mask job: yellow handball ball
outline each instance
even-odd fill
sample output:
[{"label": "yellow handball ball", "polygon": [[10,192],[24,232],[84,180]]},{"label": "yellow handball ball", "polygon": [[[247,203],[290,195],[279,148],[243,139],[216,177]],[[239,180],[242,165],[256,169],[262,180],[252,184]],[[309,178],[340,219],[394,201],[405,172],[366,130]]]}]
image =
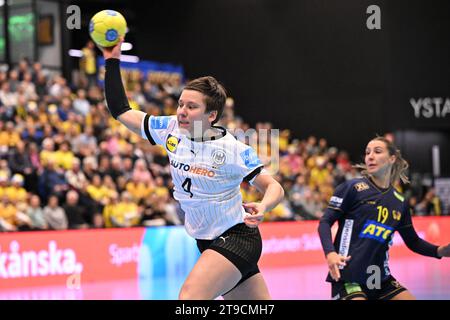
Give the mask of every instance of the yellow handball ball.
[{"label": "yellow handball ball", "polygon": [[109,47],[114,46],[125,33],[127,28],[127,24],[125,18],[119,12],[112,10],[104,10],[95,14],[91,19],[89,25],[89,33],[93,41],[98,45],[102,47]]}]

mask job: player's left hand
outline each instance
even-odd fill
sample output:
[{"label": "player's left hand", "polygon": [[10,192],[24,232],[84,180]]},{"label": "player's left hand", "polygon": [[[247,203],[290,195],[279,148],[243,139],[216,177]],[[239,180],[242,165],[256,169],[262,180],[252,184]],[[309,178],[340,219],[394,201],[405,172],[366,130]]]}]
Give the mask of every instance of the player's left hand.
[{"label": "player's left hand", "polygon": [[245,210],[247,213],[244,217],[244,222],[248,227],[255,228],[261,223],[264,217],[264,214],[266,210],[266,207],[261,203],[251,202],[253,203],[244,203],[243,206]]},{"label": "player's left hand", "polygon": [[441,257],[450,257],[450,244],[446,244],[448,245],[438,247],[438,255]]}]

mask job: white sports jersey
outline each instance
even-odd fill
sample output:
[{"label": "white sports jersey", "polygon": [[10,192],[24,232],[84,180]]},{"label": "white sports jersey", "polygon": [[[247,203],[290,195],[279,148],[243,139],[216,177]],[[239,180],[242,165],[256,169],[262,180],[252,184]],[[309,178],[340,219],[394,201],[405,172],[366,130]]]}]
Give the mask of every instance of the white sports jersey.
[{"label": "white sports jersey", "polygon": [[242,197],[240,191],[240,184],[244,178],[251,183],[264,167],[252,147],[238,141],[228,132],[223,128],[217,127],[223,130],[222,135],[213,140],[209,140],[200,142],[194,141],[180,132],[176,116],[161,116],[157,117],[146,115],[141,126],[141,135],[153,144],[161,145],[167,150],[174,187],[174,198],[179,201],[185,214],[185,227],[189,235],[197,239],[215,239],[232,226],[243,222],[245,211],[242,205]]}]

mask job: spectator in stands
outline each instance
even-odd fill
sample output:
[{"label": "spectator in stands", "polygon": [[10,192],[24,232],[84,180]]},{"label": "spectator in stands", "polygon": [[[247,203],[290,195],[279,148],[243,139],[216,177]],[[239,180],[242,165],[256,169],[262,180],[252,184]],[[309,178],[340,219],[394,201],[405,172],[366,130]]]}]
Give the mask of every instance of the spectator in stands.
[{"label": "spectator in stands", "polygon": [[[17,231],[19,226],[17,216],[17,208],[10,203],[8,196],[6,193],[0,194],[0,231]],[[5,177],[0,176],[0,180],[3,184]]]},{"label": "spectator in stands", "polygon": [[42,144],[43,136],[43,132],[39,123],[35,123],[34,121],[28,121],[25,125],[25,127],[21,134],[21,139],[28,142],[33,143],[40,145]]},{"label": "spectator in stands", "polygon": [[42,209],[40,206],[40,200],[38,196],[36,195],[31,195],[30,202],[27,210],[26,213],[29,217],[31,220],[31,228],[34,230],[44,230],[48,229],[48,225],[46,220]]},{"label": "spectator in stands", "polygon": [[91,156],[88,156],[83,159],[83,166],[84,175],[85,173],[87,179],[90,181],[92,180],[94,175],[97,174],[98,163],[95,157]]},{"label": "spectator in stands", "polygon": [[98,142],[97,138],[94,135],[94,131],[92,126],[86,126],[83,132],[72,141],[72,150],[77,156],[81,157],[85,157],[90,156],[94,154],[97,148]]},{"label": "spectator in stands", "polygon": [[162,176],[158,176],[154,181],[154,186],[153,191],[157,196],[165,198],[166,197],[169,195],[169,191]]},{"label": "spectator in stands", "polygon": [[51,86],[50,87],[48,91],[49,95],[50,93],[51,98],[58,100],[62,98],[64,89],[66,86],[66,80],[61,76],[57,75],[53,77]]},{"label": "spectator in stands", "polygon": [[285,199],[269,212],[267,213],[265,217],[265,221],[286,221],[293,220],[294,216],[293,212],[287,199]]},{"label": "spectator in stands", "polygon": [[130,194],[132,197],[134,201],[138,201],[147,197],[149,197],[154,190],[154,186],[148,179],[144,180],[140,179],[141,178],[137,175],[133,175],[132,179],[126,185],[126,189]]},{"label": "spectator in stands", "polygon": [[18,94],[10,91],[10,86],[8,82],[6,82],[1,85],[0,90],[0,120],[6,121],[10,120],[14,120],[13,119],[16,113],[14,108],[17,103],[18,99]]},{"label": "spectator in stands", "polygon": [[351,170],[352,166],[349,159],[348,153],[344,151],[340,151],[338,154],[337,159],[336,158],[337,165],[340,170],[345,173]]},{"label": "spectator in stands", "polygon": [[165,92],[166,92],[174,99],[178,99],[178,98],[181,94],[183,87],[181,83],[181,77],[179,76],[173,76],[165,82],[162,83],[162,86]]},{"label": "spectator in stands", "polygon": [[102,215],[103,205],[94,200],[87,191],[89,183],[88,181],[78,192],[79,198],[79,205],[84,208],[85,213],[86,211],[85,219],[90,226],[95,228],[99,228],[103,226],[103,220],[100,216]]},{"label": "spectator in stands", "polygon": [[44,218],[48,225],[49,229],[56,230],[64,230],[68,229],[68,222],[66,214],[63,208],[59,206],[58,202],[59,202],[57,195],[50,195],[49,197],[47,206],[44,208],[43,212]]},{"label": "spectator in stands", "polygon": [[137,181],[139,181],[153,185],[155,183],[154,182],[149,170],[147,169],[147,165],[143,159],[139,159],[135,162],[132,174],[132,178],[136,180]]},{"label": "spectator in stands", "polygon": [[56,161],[55,148],[53,139],[49,137],[48,137],[43,140],[42,145],[42,149],[40,153],[40,163],[44,166],[46,166],[49,160],[52,160],[54,162]]},{"label": "spectator in stands", "polygon": [[102,179],[100,175],[99,174],[95,174],[92,179],[92,181],[87,187],[87,191],[90,197],[96,201],[98,203],[103,206],[105,206],[108,202],[109,195],[111,191],[102,183]]},{"label": "spectator in stands", "polygon": [[37,144],[33,142],[32,142],[28,144],[28,153],[31,163],[33,171],[34,172],[40,174],[41,174],[42,170],[43,170],[43,166],[41,165],[40,156],[38,149]]},{"label": "spectator in stands", "polygon": [[426,193],[424,197],[414,208],[415,213],[420,216],[427,215],[432,215],[439,216],[443,214],[442,209],[443,207],[441,199],[436,195],[434,190],[435,189],[431,188]]},{"label": "spectator in stands", "polygon": [[117,189],[116,185],[111,176],[107,175],[106,174],[103,178],[103,184],[109,191],[110,192],[117,191]]},{"label": "spectator in stands", "polygon": [[77,95],[73,102],[73,108],[76,113],[85,117],[87,116],[90,110],[90,106],[89,102],[86,98],[86,91],[83,89],[78,89],[77,91]]},{"label": "spectator in stands", "polygon": [[318,147],[318,151],[317,151],[319,155],[327,155],[328,153],[328,143],[326,139],[324,138],[320,138],[319,140]]},{"label": "spectator in stands", "polygon": [[306,144],[305,149],[309,157],[314,156],[312,155],[317,155],[318,152],[317,139],[315,136],[309,136],[306,142]]},{"label": "spectator in stands", "polygon": [[121,201],[117,205],[117,210],[113,212],[110,216],[111,222],[113,226],[118,227],[125,227],[138,226],[141,218],[138,206],[132,199],[130,193],[126,191],[121,193]]},{"label": "spectator in stands", "polygon": [[120,193],[127,190],[127,187],[128,181],[125,176],[119,176],[117,179],[117,184],[116,182],[117,190]]},{"label": "spectator in stands", "polygon": [[109,172],[111,168],[110,163],[110,156],[109,156],[105,154],[99,157],[99,165],[97,171],[97,172],[102,178],[109,173]]},{"label": "spectator in stands", "polygon": [[65,121],[68,120],[69,113],[71,112],[72,108],[72,102],[70,98],[64,97],[66,98],[62,98],[61,102],[57,109],[58,115],[61,121]]},{"label": "spectator in stands", "polygon": [[43,99],[44,97],[47,93],[47,78],[43,73],[42,71],[35,73],[36,80],[35,81],[35,89],[37,94],[40,99]]},{"label": "spectator in stands", "polygon": [[293,186],[292,187],[288,192],[288,197],[291,202],[291,206],[292,206],[294,212],[301,212],[299,211],[305,210],[303,206],[304,201],[305,203],[306,194],[307,192],[311,192],[310,188],[306,182],[305,175],[298,175]]},{"label": "spectator in stands", "polygon": [[9,82],[11,92],[17,92],[20,84],[18,71],[14,69],[13,69],[9,71],[9,77],[8,84]]},{"label": "spectator in stands", "polygon": [[89,226],[85,218],[86,214],[85,209],[78,204],[79,196],[77,192],[71,189],[66,195],[66,203],[62,206],[65,212],[67,217],[69,229],[85,229],[89,227]]},{"label": "spectator in stands", "polygon": [[50,194],[56,194],[60,198],[62,198],[64,194],[68,189],[67,183],[65,179],[64,172],[61,168],[55,167],[55,163],[54,160],[48,160],[44,170],[42,174],[39,178],[38,186],[39,190],[39,194],[42,199],[46,200]]},{"label": "spectator in stands", "polygon": [[7,121],[4,129],[0,131],[0,148],[4,147],[3,152],[0,152],[6,154],[7,151],[17,145],[21,140],[19,132],[15,129],[14,123],[11,121]]},{"label": "spectator in stands", "polygon": [[55,152],[55,144],[57,145],[56,137],[55,136],[60,133],[61,128],[62,130],[61,122],[57,114],[57,108],[55,104],[48,105],[48,112],[49,116],[47,122],[39,125],[39,130],[42,132],[41,136],[42,146],[45,150],[44,140],[45,141],[51,140],[53,143],[51,151]]},{"label": "spectator in stands", "polygon": [[24,179],[23,175],[17,173],[12,176],[11,181],[11,186],[6,190],[6,194],[7,194],[10,201],[14,204],[20,203],[22,202],[26,202],[27,198],[27,192],[25,188],[23,188],[24,183]]},{"label": "spectator in stands", "polygon": [[111,160],[111,166],[108,172],[106,173],[110,176],[111,176],[115,183],[116,181],[117,183],[117,178],[122,175],[122,161],[121,157],[116,155],[117,156],[113,156]]},{"label": "spectator in stands", "polygon": [[24,97],[25,97],[27,101],[32,100],[36,100],[39,98],[36,92],[36,87],[34,83],[32,81],[32,75],[30,72],[26,72],[22,81],[20,85],[24,93]]},{"label": "spectator in stands", "polygon": [[25,143],[22,141],[18,141],[14,148],[10,150],[8,158],[8,165],[13,173],[18,173],[24,176],[27,181],[27,177],[31,176],[33,172],[33,168],[29,154],[27,153]]},{"label": "spectator in stands", "polygon": [[107,228],[115,227],[111,219],[111,217],[115,217],[120,215],[120,210],[122,209],[117,206],[119,202],[119,196],[118,192],[114,191],[109,195],[108,203],[104,206],[102,213],[103,217],[104,225]]},{"label": "spectator in stands", "polygon": [[321,185],[325,183],[325,181],[329,178],[330,174],[329,170],[326,168],[327,162],[327,158],[324,156],[317,156],[316,158],[315,165],[312,169],[310,173],[310,175],[309,184],[311,189],[316,189]]},{"label": "spectator in stands", "polygon": [[164,199],[160,197],[155,193],[151,193],[151,195],[141,199],[139,203],[139,208],[141,212],[141,216],[139,224],[145,226],[162,226],[168,224],[165,218],[166,214],[165,207],[163,200]]},{"label": "spectator in stands", "polygon": [[2,170],[0,167],[0,197],[2,197],[5,193],[6,195],[6,191],[9,187],[9,178],[10,174],[8,171]]},{"label": "spectator in stands", "polygon": [[83,86],[93,87],[96,83],[96,72],[97,74],[96,60],[95,45],[92,40],[88,40],[85,46],[81,49],[83,55],[80,60],[79,63]]},{"label": "spectator in stands", "polygon": [[18,64],[17,70],[18,74],[18,79],[19,81],[23,81],[25,77],[25,74],[29,73],[30,71],[29,61],[25,58],[21,58]]},{"label": "spectator in stands", "polygon": [[70,142],[66,141],[63,141],[60,145],[58,150],[54,153],[55,161],[57,166],[60,167],[65,170],[69,170],[72,168],[74,159],[74,155],[73,153],[70,149]]},{"label": "spectator in stands", "polygon": [[133,166],[133,162],[132,158],[128,157],[124,157],[122,158],[123,174],[124,178],[128,181],[129,180],[132,178]]},{"label": "spectator in stands", "polygon": [[296,176],[301,173],[304,169],[305,163],[304,165],[304,160],[298,153],[297,147],[294,145],[290,145],[287,149],[287,155],[283,157],[285,157],[290,168],[291,168],[290,173],[292,176]]},{"label": "spectator in stands", "polygon": [[73,160],[71,169],[65,172],[65,178],[69,186],[74,189],[78,191],[87,183],[87,179],[80,166],[80,162],[79,158],[74,157]]},{"label": "spectator in stands", "polygon": [[297,208],[299,211],[295,212],[304,220],[316,220],[320,218],[323,214],[323,207],[320,198],[320,194],[317,192],[309,190],[305,192],[304,198],[299,201]]}]

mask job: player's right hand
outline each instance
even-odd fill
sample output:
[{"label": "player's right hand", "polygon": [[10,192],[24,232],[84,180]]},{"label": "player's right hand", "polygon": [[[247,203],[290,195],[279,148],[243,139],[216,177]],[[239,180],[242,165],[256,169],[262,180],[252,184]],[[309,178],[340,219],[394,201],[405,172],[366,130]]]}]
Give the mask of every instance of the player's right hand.
[{"label": "player's right hand", "polygon": [[97,46],[102,52],[105,60],[111,58],[113,58],[120,59],[121,53],[121,46],[124,41],[124,37],[121,37],[118,43],[115,45],[111,47],[105,47]]},{"label": "player's right hand", "polygon": [[443,257],[450,257],[450,243],[448,244],[447,245],[438,247],[438,256]]},{"label": "player's right hand", "polygon": [[262,203],[252,202],[254,203],[244,203],[243,206],[246,213],[244,217],[244,222],[247,226],[251,228],[255,228],[263,221],[266,208]]},{"label": "player's right hand", "polygon": [[330,252],[327,256],[327,261],[331,277],[337,282],[340,278],[341,277],[339,269],[340,266],[344,267],[345,265],[346,267],[346,262],[350,260],[351,256],[346,257],[338,254],[335,252]]}]

